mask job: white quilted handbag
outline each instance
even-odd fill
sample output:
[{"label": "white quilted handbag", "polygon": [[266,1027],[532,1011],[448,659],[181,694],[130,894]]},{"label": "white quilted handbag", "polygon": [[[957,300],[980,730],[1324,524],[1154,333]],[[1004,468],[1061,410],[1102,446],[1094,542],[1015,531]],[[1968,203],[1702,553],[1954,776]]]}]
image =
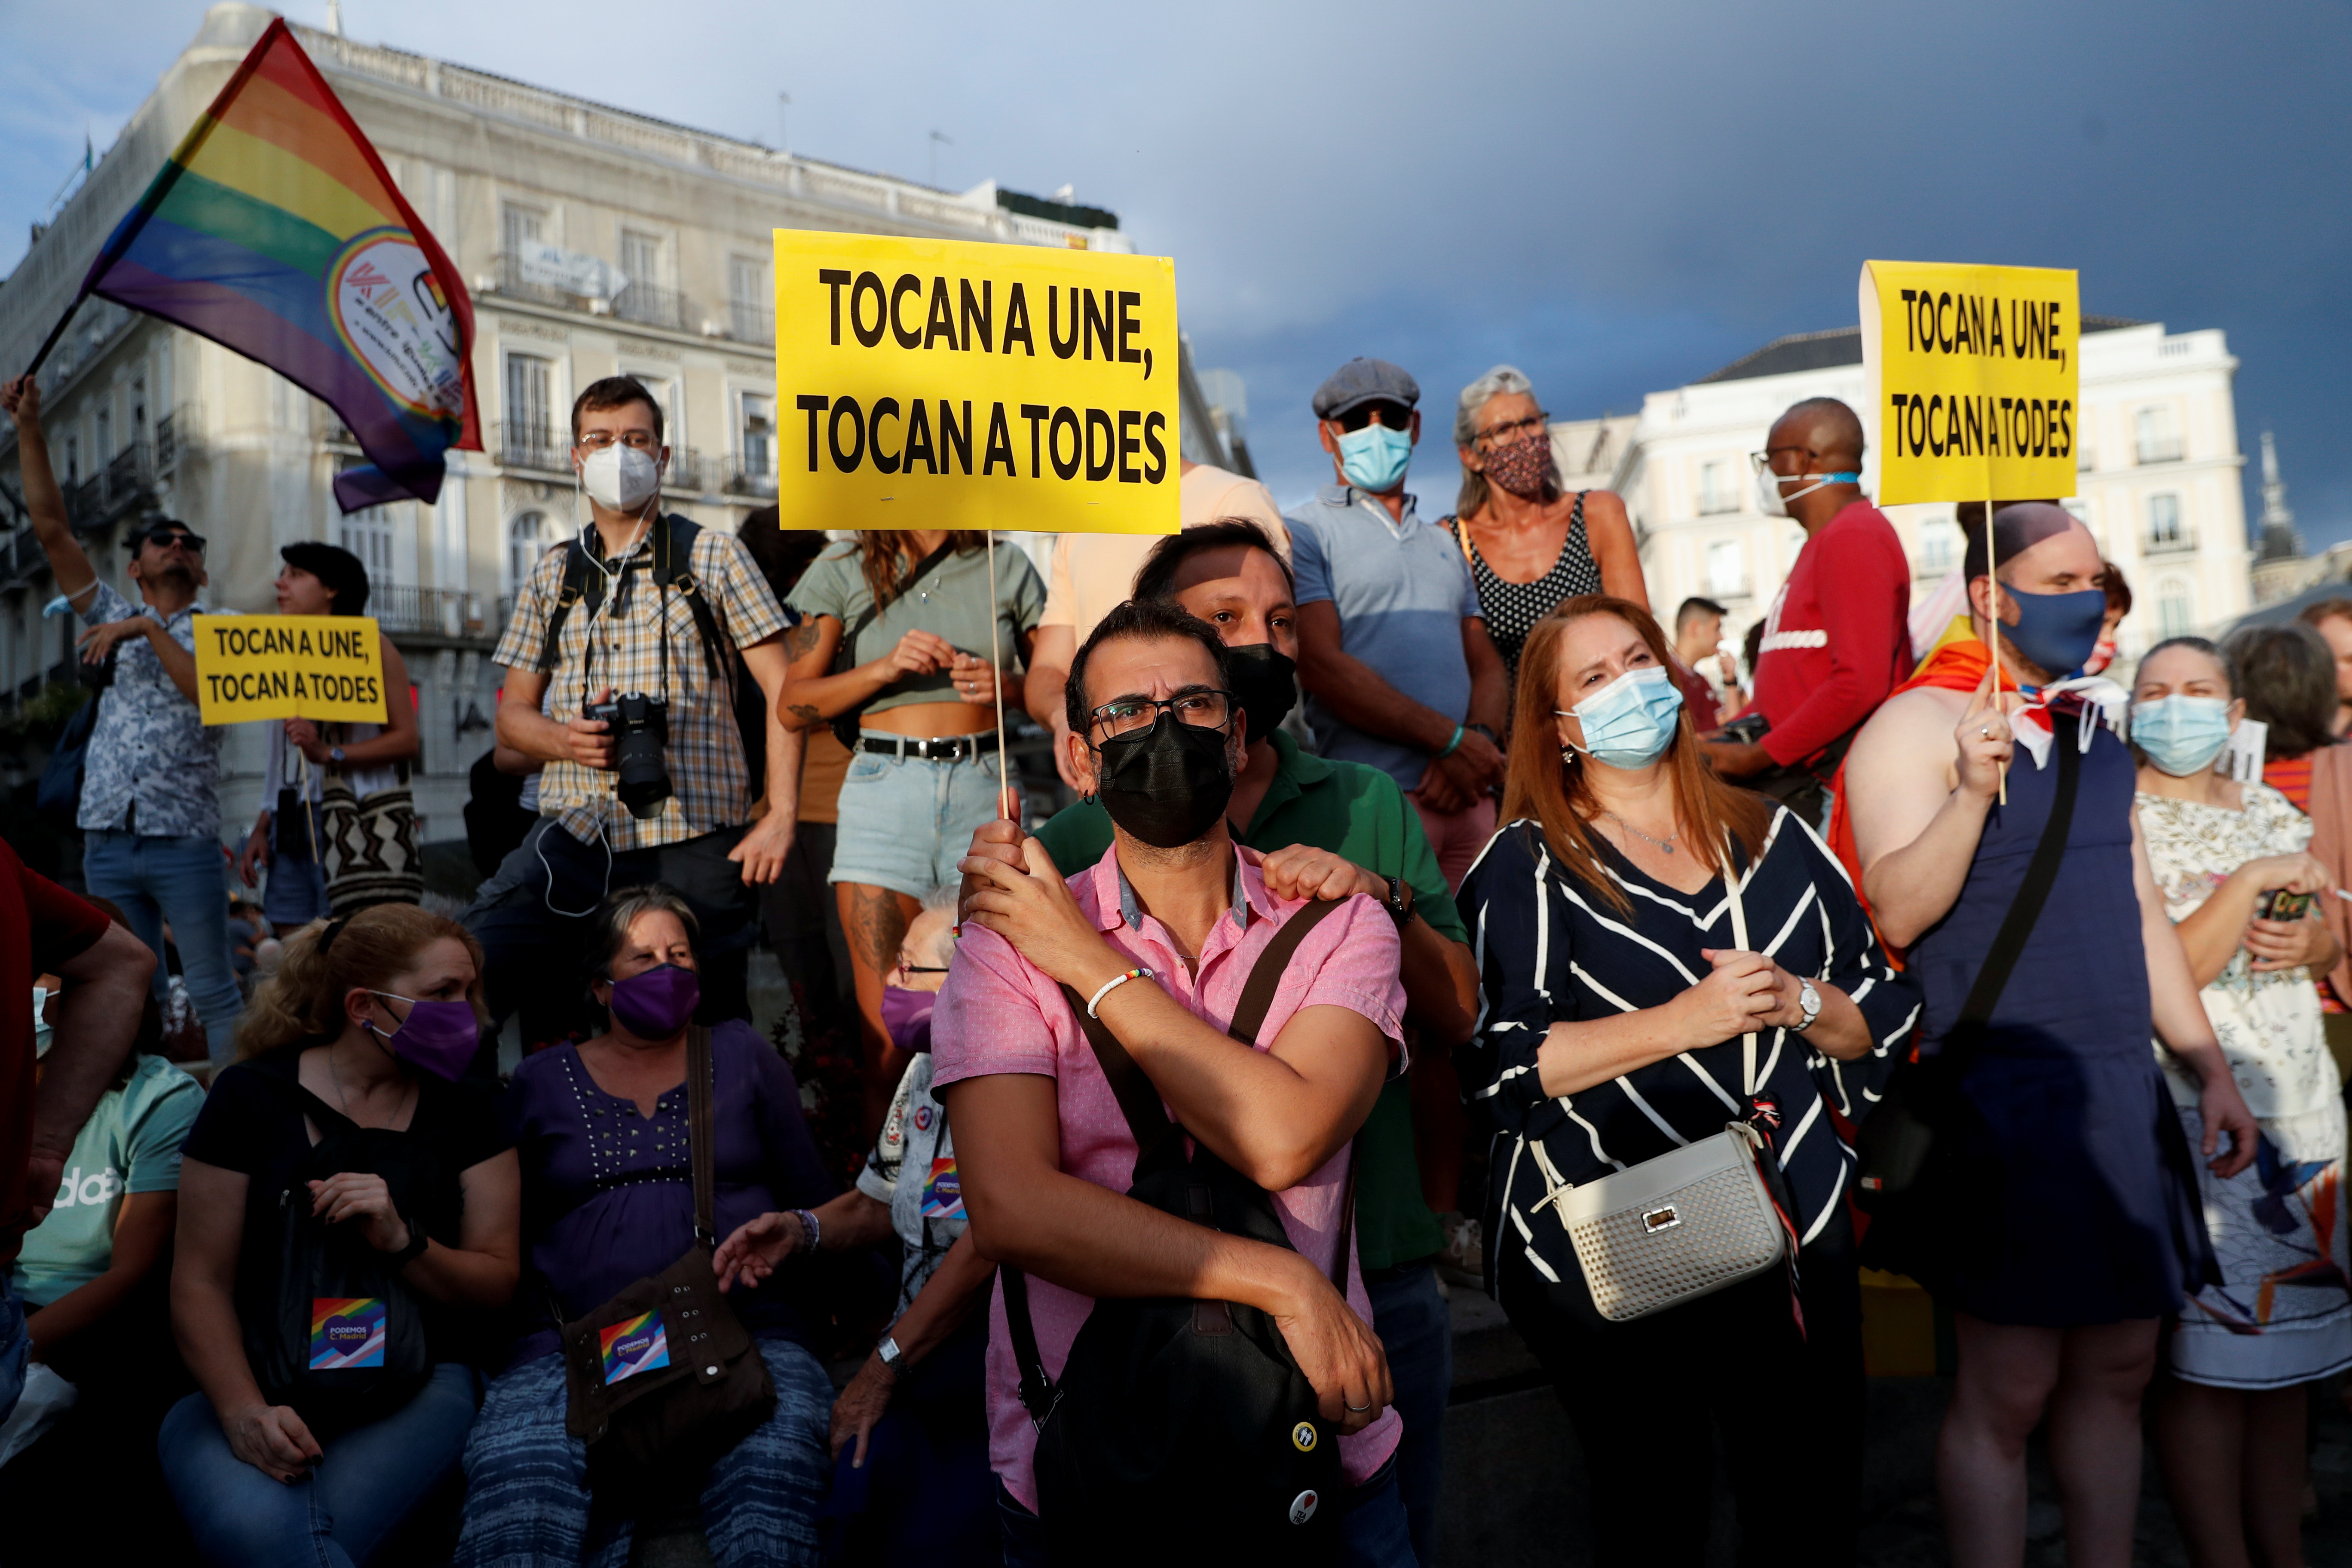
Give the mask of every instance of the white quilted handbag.
[{"label": "white quilted handbag", "polygon": [[[1787,1231],[1774,1206],[1757,1162],[1770,1153],[1762,1135],[1747,1121],[1733,1121],[1721,1132],[1578,1186],[1562,1181],[1539,1140],[1528,1144],[1547,1185],[1547,1195],[1533,1206],[1552,1209],[1568,1234],[1599,1313],[1611,1321],[1633,1321],[1719,1290],[1776,1266],[1785,1256]],[[1737,947],[1748,950],[1748,933],[1735,871],[1727,845],[1725,879]],[[1752,1101],[1757,1085],[1758,1035],[1743,1036],[1743,1099]]]}]

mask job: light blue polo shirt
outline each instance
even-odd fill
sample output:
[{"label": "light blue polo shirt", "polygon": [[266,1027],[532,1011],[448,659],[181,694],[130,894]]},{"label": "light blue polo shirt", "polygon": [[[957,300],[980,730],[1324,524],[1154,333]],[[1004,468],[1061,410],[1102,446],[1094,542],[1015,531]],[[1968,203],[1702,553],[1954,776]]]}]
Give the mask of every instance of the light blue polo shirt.
[{"label": "light blue polo shirt", "polygon": [[[1298,604],[1331,601],[1340,619],[1343,650],[1367,664],[1399,692],[1459,721],[1467,718],[1472,684],[1462,643],[1462,621],[1484,615],[1462,548],[1444,528],[1418,518],[1413,497],[1406,496],[1401,520],[1393,519],[1380,500],[1349,485],[1323,485],[1315,500],[1288,514]],[[1321,755],[1381,768],[1408,791],[1419,786],[1431,753],[1346,726],[1310,695],[1305,711]]]}]

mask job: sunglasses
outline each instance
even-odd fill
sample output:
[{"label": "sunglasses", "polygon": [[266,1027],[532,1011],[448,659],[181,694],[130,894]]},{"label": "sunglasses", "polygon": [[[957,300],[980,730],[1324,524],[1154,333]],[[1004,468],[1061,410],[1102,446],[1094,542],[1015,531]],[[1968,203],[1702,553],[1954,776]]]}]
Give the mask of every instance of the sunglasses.
[{"label": "sunglasses", "polygon": [[1373,421],[1375,415],[1385,428],[1401,431],[1409,427],[1412,411],[1402,403],[1387,400],[1374,400],[1348,410],[1338,417],[1343,432],[1353,433],[1365,427]]},{"label": "sunglasses", "polygon": [[148,531],[138,539],[141,543],[167,547],[176,543],[181,544],[193,552],[199,554],[205,553],[207,542],[204,537],[185,530],[157,527]]}]

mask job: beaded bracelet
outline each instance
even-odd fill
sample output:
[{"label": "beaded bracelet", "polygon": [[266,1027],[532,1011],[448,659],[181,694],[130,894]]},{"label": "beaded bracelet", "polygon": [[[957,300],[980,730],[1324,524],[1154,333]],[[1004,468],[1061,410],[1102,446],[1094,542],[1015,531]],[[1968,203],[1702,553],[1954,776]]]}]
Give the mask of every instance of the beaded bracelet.
[{"label": "beaded bracelet", "polygon": [[1147,968],[1138,967],[1125,971],[1108,980],[1093,994],[1087,1005],[1087,1016],[1099,1021],[1097,1007],[1099,1003],[1110,991],[1130,980],[1151,977],[1154,973]]}]

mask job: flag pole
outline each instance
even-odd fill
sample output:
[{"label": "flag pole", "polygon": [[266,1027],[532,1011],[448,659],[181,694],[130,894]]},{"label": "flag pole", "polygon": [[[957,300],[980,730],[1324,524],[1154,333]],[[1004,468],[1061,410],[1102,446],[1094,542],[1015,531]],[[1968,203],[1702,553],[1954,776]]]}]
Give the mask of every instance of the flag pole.
[{"label": "flag pole", "polygon": [[[1998,614],[1999,589],[1993,525],[1994,502],[1989,486],[1984,525],[1987,548],[1990,633],[1990,640],[1992,669],[1991,700],[1995,709],[2007,721],[2007,711],[2000,696],[2000,619]],[[1998,803],[2006,805],[2006,764],[1999,768]]]},{"label": "flag pole", "polygon": [[87,296],[84,292],[77,294],[42,343],[27,367],[22,374],[28,376],[37,373],[77,314],[80,303]]}]

